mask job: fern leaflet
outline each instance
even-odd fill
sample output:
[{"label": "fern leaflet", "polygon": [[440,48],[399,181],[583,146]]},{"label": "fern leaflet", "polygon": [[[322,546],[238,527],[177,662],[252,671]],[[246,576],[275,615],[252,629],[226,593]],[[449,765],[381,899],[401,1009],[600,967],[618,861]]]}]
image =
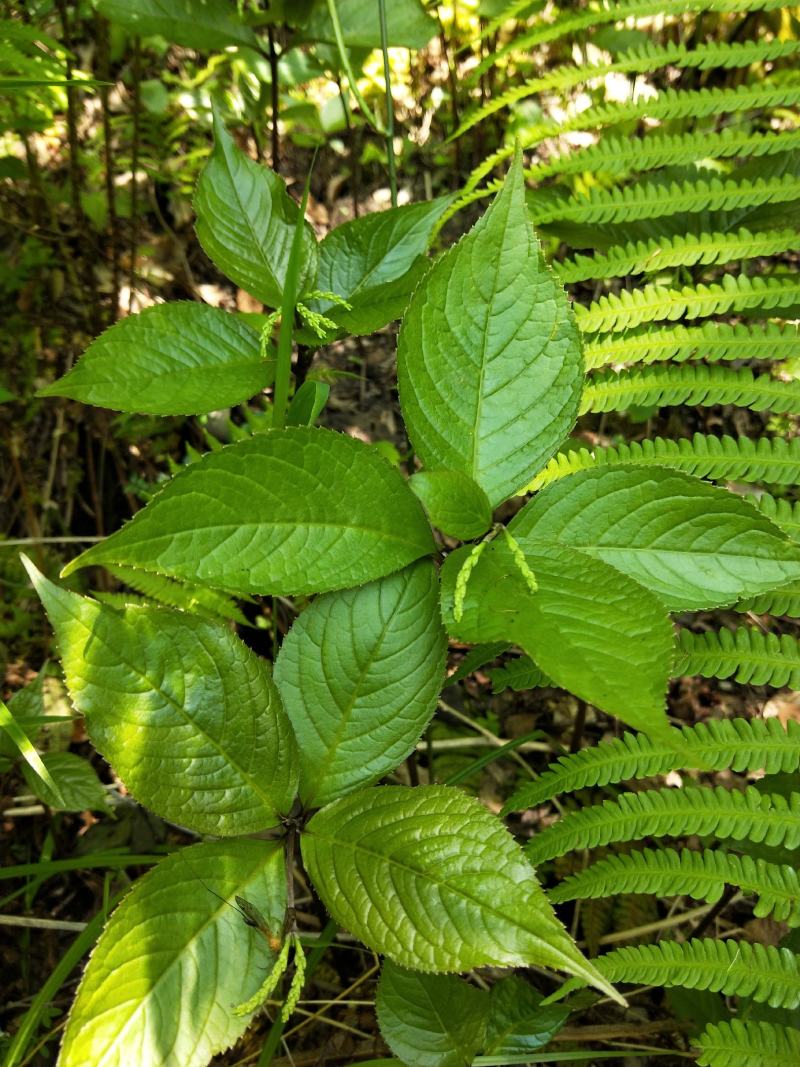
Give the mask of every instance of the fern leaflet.
[{"label": "fern leaflet", "polygon": [[621,337],[603,337],[598,340],[591,340],[583,347],[587,370],[592,370],[613,364],[648,363],[667,361],[683,362],[693,359],[715,362],[742,359],[765,360],[781,360],[800,354],[800,326],[774,323],[732,324],[705,322],[695,326],[681,325],[633,331]]},{"label": "fern leaflet", "polygon": [[534,838],[526,847],[531,862],[538,864],[577,849],[594,848],[614,842],[664,836],[679,837],[694,834],[753,841],[794,848],[800,844],[800,793],[793,794],[789,803],[780,795],[763,795],[752,787],[743,792],[715,788],[688,787],[683,789],[668,788],[621,794],[618,798],[568,814]]},{"label": "fern leaflet", "polygon": [[693,939],[683,943],[661,941],[656,944],[617,949],[593,961],[600,973],[612,983],[621,982],[705,990],[751,998],[758,1002],[764,1002],[775,1008],[793,1008],[800,1004],[800,957],[786,949],[731,940]]},{"label": "fern leaflet", "polygon": [[700,1049],[700,1054],[697,1060],[698,1067],[795,1067],[800,1061],[800,1031],[775,1023],[763,1021],[744,1021],[735,1018],[708,1025],[696,1042]]},{"label": "fern leaflet", "polygon": [[[680,752],[642,734],[625,733],[622,737],[561,757],[536,781],[527,783],[508,800],[503,809],[503,814],[539,805],[558,795],[592,787],[651,777],[681,768],[705,766],[712,770],[728,768],[736,772],[764,770],[768,774],[795,772],[800,766],[800,723],[789,721],[785,731],[777,719],[755,720],[738,718],[730,720],[713,720],[681,729],[682,747]],[[693,754],[696,761],[689,762]]]},{"label": "fern leaflet", "polygon": [[757,917],[771,916],[794,927],[800,925],[800,879],[793,867],[769,863],[762,859],[709,850],[701,851],[646,848],[629,854],[612,855],[569,877],[547,894],[554,903],[611,896],[623,893],[645,893],[668,897],[685,895],[712,903],[721,897],[727,884],[758,897],[754,912]]},{"label": "fern leaflet", "polygon": [[675,674],[722,678],[735,677],[736,682],[777,687],[789,686],[795,689],[800,688],[800,643],[788,634],[777,635],[749,627],[740,627],[734,630],[723,629],[696,634],[686,629],[680,629],[678,633],[678,656],[674,670]]},{"label": "fern leaflet", "polygon": [[699,365],[688,365],[679,367],[658,366],[618,373],[610,372],[600,373],[588,381],[582,395],[580,413],[625,410],[633,406],[720,405],[728,404],[757,411],[770,410],[781,413],[800,413],[800,380],[784,382],[767,375],[754,375],[748,368],[732,369]]}]

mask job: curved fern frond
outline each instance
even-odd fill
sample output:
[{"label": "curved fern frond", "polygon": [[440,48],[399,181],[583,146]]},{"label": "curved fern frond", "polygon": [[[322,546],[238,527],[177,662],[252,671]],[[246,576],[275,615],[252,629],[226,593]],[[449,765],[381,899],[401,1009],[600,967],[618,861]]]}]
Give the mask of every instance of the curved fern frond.
[{"label": "curved fern frond", "polygon": [[[696,90],[667,90],[652,97],[627,101],[607,103],[589,107],[561,121],[548,120],[528,129],[522,147],[528,150],[548,139],[579,130],[596,130],[646,118],[667,121],[679,119],[696,119],[728,113],[793,106],[800,100],[800,87],[791,85],[772,85],[761,83],[730,88],[724,87]],[[463,189],[464,194],[472,191],[496,166],[512,156],[515,150],[513,145],[504,145],[488,157],[472,171]]]},{"label": "curved fern frond", "polygon": [[[618,3],[606,2],[599,6],[577,12],[566,10],[551,21],[539,20],[536,26],[485,58],[473,73],[473,79],[478,77],[505,55],[520,50],[526,51],[537,45],[612,22],[658,15],[666,18],[679,17],[691,11],[718,12],[738,12],[774,9],[781,6],[785,0],[704,0],[663,0],[659,3],[652,0],[626,0]],[[482,33],[482,37],[495,32],[508,20],[515,17],[529,5],[529,0],[516,0],[493,19]]]},{"label": "curved fern frond", "polygon": [[744,359],[753,360],[781,360],[800,355],[800,326],[763,322],[748,324],[733,324],[706,322],[695,326],[680,325],[650,329],[645,328],[618,336],[590,340],[584,347],[585,364],[588,371],[615,364],[653,363],[665,361],[683,362],[692,359],[714,362]]},{"label": "curved fern frond", "polygon": [[[626,733],[621,737],[561,757],[535,781],[527,783],[508,800],[503,809],[503,814],[536,806],[557,796],[586,788],[651,777],[682,768],[704,766],[712,770],[728,768],[736,772],[764,770],[767,774],[792,773],[800,767],[800,723],[790,720],[785,731],[778,719],[752,720],[737,718],[729,720],[713,720],[681,729],[682,747],[679,754],[674,748],[641,734]],[[693,753],[697,761],[689,762]]]},{"label": "curved fern frond", "polygon": [[542,686],[551,684],[547,677],[529,656],[523,655],[509,662],[498,668],[488,668],[486,673],[492,683],[492,694],[498,694],[509,688],[514,692],[524,691]]},{"label": "curved fern frond", "polygon": [[690,48],[683,44],[670,42],[663,44],[649,41],[638,47],[627,50],[611,61],[604,63],[564,64],[547,73],[514,86],[468,114],[451,138],[456,139],[488,117],[523,100],[544,92],[564,92],[578,85],[615,73],[648,73],[660,67],[668,65],[684,69],[736,69],[792,56],[800,49],[800,41],[761,40],[736,42],[714,41]]},{"label": "curved fern frond", "polygon": [[658,438],[593,449],[582,448],[555,455],[521,493],[534,492],[553,482],[578,471],[601,466],[667,466],[705,478],[788,485],[800,482],[800,438],[737,438],[696,433],[691,439],[672,439]]},{"label": "curved fern frond", "polygon": [[700,365],[688,365],[679,367],[657,366],[619,373],[602,372],[591,378],[585,386],[581,401],[580,413],[626,410],[633,406],[732,405],[758,411],[771,410],[777,413],[800,413],[800,380],[784,382],[765,374],[756,376],[747,368],[733,369]]},{"label": "curved fern frond", "polygon": [[645,893],[668,897],[684,895],[713,903],[721,897],[727,884],[757,897],[754,913],[758,917],[771,916],[794,927],[800,925],[800,878],[791,866],[774,864],[747,856],[740,857],[724,852],[708,850],[701,851],[646,848],[629,854],[612,855],[569,877],[547,894],[554,903],[611,896],[624,893]]},{"label": "curved fern frond", "polygon": [[693,939],[683,943],[661,941],[654,945],[630,946],[615,950],[592,961],[595,966],[608,981],[705,990],[743,997],[748,997],[776,1008],[793,1008],[800,1004],[800,957],[787,949],[733,940]]},{"label": "curved fern frond", "polygon": [[753,501],[761,512],[779,526],[795,540],[800,540],[800,501],[793,502],[783,499],[776,498],[764,493]]},{"label": "curved fern frond", "polygon": [[570,813],[532,839],[526,847],[529,859],[536,865],[577,849],[594,848],[614,842],[664,836],[679,837],[694,834],[760,842],[794,848],[800,844],[800,793],[793,794],[790,802],[780,795],[765,795],[752,788],[739,792],[724,789],[688,787],[681,789],[668,788],[621,794],[617,800],[611,800]]},{"label": "curved fern frond", "polygon": [[107,569],[122,582],[143,596],[167,606],[212,617],[231,620],[248,627],[249,622],[239,609],[233,598],[220,591],[196,584],[180,582],[164,576],[125,566],[110,565]]},{"label": "curved fern frond", "polygon": [[701,284],[674,289],[659,285],[649,284],[640,289],[622,290],[617,294],[607,294],[587,307],[576,305],[575,310],[579,326],[583,332],[619,332],[651,321],[676,319],[681,317],[694,318],[729,312],[739,312],[756,308],[762,311],[791,306],[800,300],[800,275],[787,273],[763,277],[742,275],[725,274],[719,283]]},{"label": "curved fern frond", "polygon": [[788,634],[777,635],[749,627],[740,627],[734,630],[724,629],[697,634],[685,629],[679,629],[677,637],[677,658],[673,675],[713,677],[724,679],[734,677],[737,682],[778,687],[789,686],[795,689],[800,688],[800,643]]},{"label": "curved fern frond", "polygon": [[795,1067],[800,1061],[800,1031],[775,1023],[763,1021],[742,1021],[736,1018],[709,1025],[695,1041],[701,1051],[697,1061],[698,1067]]},{"label": "curved fern frond", "polygon": [[800,233],[794,230],[769,231],[753,233],[744,228],[728,233],[707,233],[679,235],[629,243],[623,246],[612,247],[606,253],[590,256],[579,254],[554,266],[563,283],[568,284],[588,280],[656,272],[668,268],[684,266],[720,264],[764,256],[772,256],[800,249]]}]

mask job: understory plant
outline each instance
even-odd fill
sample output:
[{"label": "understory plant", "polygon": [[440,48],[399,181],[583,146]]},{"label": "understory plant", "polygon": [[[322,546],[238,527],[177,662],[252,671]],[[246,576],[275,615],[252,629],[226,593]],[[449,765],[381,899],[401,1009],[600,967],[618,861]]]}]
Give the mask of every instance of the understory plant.
[{"label": "understory plant", "polygon": [[[408,1065],[468,1064],[481,1050],[494,1062],[524,1062],[562,1027],[572,1007],[603,996],[625,1004],[617,985],[628,983],[710,990],[737,998],[747,1011],[711,1024],[698,1039],[703,1062],[721,1067],[746,1048],[752,1063],[793,1063],[798,1031],[760,1010],[794,1010],[800,1003],[800,955],[792,948],[697,938],[621,948],[587,960],[553,908],[621,892],[683,894],[715,902],[731,884],[757,897],[756,913],[800,926],[797,879],[788,851],[800,845],[800,797],[784,777],[800,765],[799,730],[743,719],[676,730],[665,711],[669,678],[689,673],[797,682],[798,643],[748,630],[697,635],[672,617],[800,598],[800,546],[795,508],[767,495],[748,497],[713,483],[730,478],[772,481],[765,473],[800,458],[779,438],[743,444],[659,441],[588,453],[563,448],[578,416],[618,385],[586,370],[627,360],[635,344],[684,359],[749,341],[796,338],[796,330],[771,323],[642,329],[645,306],[679,298],[640,290],[575,311],[533,230],[519,149],[486,214],[431,265],[425,253],[450,203],[446,198],[367,215],[318,240],[279,177],[239,151],[217,117],[214,148],[196,192],[197,237],[216,266],[269,310],[249,317],[194,303],[161,304],[121,321],[98,338],[68,375],[42,391],[125,412],[192,416],[238,404],[271,386],[270,428],[208,452],[172,478],[128,524],[66,565],[64,578],[87,566],[105,565],[145,595],[122,603],[83,596],[28,568],[55,632],[68,691],[94,745],[138,802],[203,839],[161,860],[118,904],[86,967],[63,1037],[61,1067],[168,1064],[194,1067],[234,1043],[263,1008],[287,1019],[301,995],[310,938],[296,923],[295,880],[300,867],[335,925],[353,936],[384,959],[377,1000],[378,1019],[389,1046]],[[473,666],[513,648],[514,686],[558,685],[638,731],[560,759],[508,801],[508,813],[564,796],[565,815],[521,848],[499,818],[454,784],[379,785],[417,748],[444,686],[447,636],[476,647]],[[397,356],[401,409],[419,467],[409,478],[368,444],[314,424],[324,408],[326,389],[311,379],[291,394],[292,341],[311,348],[378,329],[402,314]],[[269,667],[202,600],[257,596],[309,598]],[[681,362],[668,372],[737,397],[759,388],[777,411],[795,410],[795,383]],[[776,773],[746,792],[703,785],[622,792],[615,785],[685,768]],[[487,992],[455,976],[481,967],[546,969],[549,998],[520,976],[506,976]],[[591,848],[605,854],[546,894],[535,871]],[[777,287],[771,282],[737,278],[708,287],[713,307]],[[705,841],[697,851],[628,847],[630,842],[692,835]],[[570,810],[572,793],[610,786],[608,799]],[[667,403],[636,377],[627,403]],[[497,510],[528,491],[533,495],[506,523]],[[633,247],[612,257],[648,261],[658,250]],[[608,320],[620,326],[609,340],[592,339]]]}]

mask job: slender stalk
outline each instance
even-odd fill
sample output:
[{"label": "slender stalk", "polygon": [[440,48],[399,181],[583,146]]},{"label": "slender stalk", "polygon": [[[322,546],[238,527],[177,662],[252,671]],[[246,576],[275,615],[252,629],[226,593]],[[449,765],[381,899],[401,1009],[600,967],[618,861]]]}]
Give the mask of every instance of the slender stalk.
[{"label": "slender stalk", "polygon": [[271,167],[277,174],[280,170],[279,112],[280,108],[279,97],[279,80],[278,57],[275,46],[273,25],[269,24],[268,28],[269,60],[271,79]]},{"label": "slender stalk", "polygon": [[[119,307],[120,269],[117,233],[117,219],[114,177],[113,154],[111,120],[109,104],[109,85],[103,85],[100,90],[104,147],[105,177],[105,186],[108,220],[108,238],[110,249],[112,273],[112,285],[110,319],[112,323],[117,320]],[[110,58],[109,21],[96,11],[95,16],[99,73],[101,79],[106,82],[110,82]]]},{"label": "slender stalk", "polygon": [[139,161],[141,108],[140,91],[141,72],[140,51],[140,39],[136,37],[133,43],[133,79],[132,116],[133,120],[131,162],[131,196],[130,217],[131,221],[130,242],[130,273],[128,311],[132,311],[136,281],[136,262],[138,247],[139,227],[137,174]]},{"label": "slender stalk", "polygon": [[273,398],[272,427],[277,429],[284,428],[288,402],[291,373],[293,323],[295,314],[300,260],[304,230],[304,218],[309,195],[311,174],[314,162],[313,159],[306,181],[303,196],[293,237],[284,287],[281,309],[281,325],[277,348],[275,378]]},{"label": "slender stalk", "polygon": [[387,120],[386,133],[387,156],[392,207],[398,207],[396,165],[394,150],[394,107],[391,86],[391,72],[388,51],[388,33],[385,0],[378,0],[385,87]]},{"label": "slender stalk", "polygon": [[375,130],[381,134],[385,135],[385,130],[375,114],[364,99],[358,87],[357,80],[352,70],[344,40],[335,0],[326,0],[329,14],[333,27],[336,44],[340,59],[348,79],[349,88],[362,110],[366,119]]}]

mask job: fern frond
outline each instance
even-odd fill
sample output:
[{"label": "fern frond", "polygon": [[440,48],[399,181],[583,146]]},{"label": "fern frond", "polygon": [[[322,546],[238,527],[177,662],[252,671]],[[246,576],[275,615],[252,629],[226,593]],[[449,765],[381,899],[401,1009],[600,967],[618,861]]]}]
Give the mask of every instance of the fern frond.
[{"label": "fern frond", "polygon": [[786,532],[795,540],[800,540],[800,501],[792,502],[785,499],[778,499],[765,493],[753,501],[759,510]]},{"label": "fern frond", "polygon": [[[756,84],[728,88],[724,87],[696,90],[667,90],[653,97],[627,101],[606,103],[590,107],[561,121],[553,119],[542,122],[527,131],[522,147],[529,149],[549,139],[580,130],[596,131],[600,129],[647,118],[668,121],[679,119],[696,119],[728,113],[795,106],[800,100],[800,87],[792,85]],[[514,145],[505,145],[489,156],[471,172],[463,190],[466,194],[476,188],[483,178],[514,153]]]},{"label": "fern frond", "polygon": [[765,374],[756,376],[747,368],[734,369],[696,365],[673,367],[667,365],[650,367],[618,373],[602,372],[591,378],[585,386],[581,401],[580,413],[628,410],[631,406],[722,405],[728,404],[757,411],[770,410],[777,413],[800,413],[800,380],[784,382]]},{"label": "fern frond", "polygon": [[[473,78],[477,78],[504,56],[512,52],[527,51],[534,46],[584,31],[589,31],[598,26],[623,20],[641,18],[657,15],[667,18],[680,17],[692,11],[723,12],[767,11],[782,6],[781,0],[690,0],[682,3],[678,0],[663,0],[659,3],[652,0],[625,0],[615,3],[606,0],[603,4],[576,12],[567,9],[548,22],[538,20],[537,25],[488,56],[474,71]],[[495,32],[507,21],[515,17],[529,5],[529,0],[515,0],[490,22],[481,35],[483,37]]]},{"label": "fern frond", "polygon": [[231,620],[245,626],[251,625],[236,604],[233,598],[217,590],[204,586],[176,581],[164,576],[125,566],[109,565],[106,569],[127,586],[149,599],[171,607],[216,618]]},{"label": "fern frond", "polygon": [[691,439],[671,439],[659,438],[591,449],[582,448],[557,454],[521,492],[534,492],[553,482],[578,471],[601,466],[667,466],[705,478],[788,485],[800,482],[800,438],[737,438],[696,433]]},{"label": "fern frond", "polygon": [[[678,134],[656,129],[639,138],[608,136],[594,144],[555,155],[546,161],[529,166],[524,173],[528,180],[537,182],[553,176],[602,172],[620,177],[668,166],[684,166],[701,160],[740,157],[754,158],[790,151],[800,146],[800,130],[760,132],[738,127],[724,127],[720,130],[704,129]],[[500,187],[502,181],[498,180],[485,185],[488,194]]]},{"label": "fern frond", "polygon": [[739,312],[756,308],[762,311],[791,306],[800,301],[800,275],[787,273],[763,277],[725,274],[719,283],[701,284],[674,289],[659,285],[649,284],[640,289],[622,290],[617,294],[607,294],[587,307],[575,306],[576,318],[582,332],[619,332],[655,320],[674,320],[682,317],[695,318],[730,312]]},{"label": "fern frond", "polygon": [[800,234],[795,230],[770,231],[753,233],[743,228],[729,233],[707,233],[680,235],[630,243],[623,246],[612,247],[606,253],[590,256],[579,254],[554,266],[563,283],[568,284],[589,280],[657,272],[670,267],[719,264],[765,256],[772,256],[800,249]]},{"label": "fern frond", "polygon": [[800,619],[800,582],[794,582],[778,590],[762,594],[752,598],[738,602],[734,607],[735,611],[759,614],[766,614],[777,617],[784,616],[791,618]]},{"label": "fern frond", "polygon": [[585,365],[589,371],[613,364],[652,363],[666,361],[683,362],[692,359],[714,362],[744,359],[757,360],[781,360],[800,355],[800,326],[771,323],[733,324],[706,322],[695,326],[681,325],[633,331],[621,337],[603,337],[597,340],[590,340],[584,347]]},{"label": "fern frond", "polygon": [[696,1041],[701,1053],[697,1060],[698,1067],[795,1067],[800,1061],[800,1031],[775,1023],[764,1021],[743,1021],[735,1018],[717,1023],[709,1024]]},{"label": "fern frond", "polygon": [[740,627],[734,630],[723,629],[696,634],[686,629],[679,629],[677,637],[677,658],[673,675],[713,677],[724,679],[734,677],[737,682],[778,687],[789,686],[794,689],[800,689],[800,643],[788,634],[777,635],[749,627]]},{"label": "fern frond", "polygon": [[529,656],[523,655],[509,662],[498,668],[490,668],[486,672],[492,684],[492,694],[498,694],[509,688],[515,692],[527,690],[550,684],[550,681]]},{"label": "fern frond", "polygon": [[796,54],[800,47],[798,41],[761,40],[736,42],[716,41],[698,45],[692,48],[680,43],[669,42],[662,44],[650,41],[638,47],[627,50],[608,63],[564,64],[540,76],[530,79],[499,94],[467,115],[451,139],[456,139],[490,116],[523,100],[544,92],[564,92],[581,84],[615,73],[647,73],[667,65],[685,69],[731,69],[748,67],[754,64],[782,59]]},{"label": "fern frond", "polygon": [[620,893],[647,893],[664,897],[685,895],[712,903],[721,897],[727,884],[758,897],[754,912],[757,917],[771,916],[794,927],[800,925],[800,878],[791,866],[774,864],[750,857],[709,850],[700,851],[647,848],[633,853],[612,855],[571,876],[547,894],[554,903],[610,896]]},{"label": "fern frond", "polygon": [[621,737],[561,757],[535,781],[527,783],[508,800],[502,814],[537,806],[557,796],[586,788],[651,777],[686,767],[706,767],[711,770],[729,768],[737,773],[762,770],[768,774],[791,773],[800,768],[800,723],[790,720],[785,731],[778,719],[735,719],[710,721],[681,729],[682,745],[680,752],[643,734],[626,733]]},{"label": "fern frond", "polygon": [[793,1008],[800,1004],[800,957],[787,949],[733,940],[693,939],[683,943],[662,940],[656,944],[617,949],[592,961],[595,966],[608,981],[705,990],[751,998],[777,1008]]},{"label": "fern frond", "polygon": [[617,800],[611,800],[570,813],[532,839],[525,849],[534,866],[574,849],[592,848],[615,842],[662,836],[679,837],[694,834],[760,842],[794,848],[800,844],[800,794],[794,794],[789,803],[780,795],[765,795],[752,788],[739,792],[724,789],[687,787],[682,789],[668,788],[621,794]]}]

